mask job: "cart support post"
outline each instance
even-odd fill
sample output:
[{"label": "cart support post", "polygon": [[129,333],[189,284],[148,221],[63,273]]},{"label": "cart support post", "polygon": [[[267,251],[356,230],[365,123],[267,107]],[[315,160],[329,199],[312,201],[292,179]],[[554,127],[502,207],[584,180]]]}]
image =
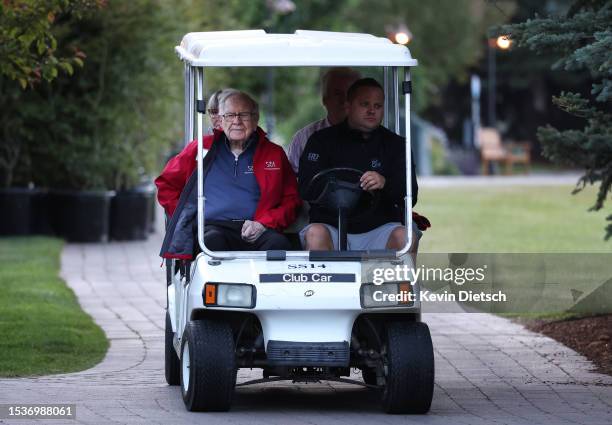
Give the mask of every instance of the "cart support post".
[{"label": "cart support post", "polygon": [[409,250],[412,244],[413,237],[412,224],[412,188],[411,181],[412,181],[411,152],[410,112],[411,80],[410,67],[404,67],[404,82],[403,87],[405,88],[404,92],[405,100],[405,144],[406,162],[405,160],[406,172],[405,170],[407,195],[405,198],[405,219],[407,239],[407,243],[404,248],[397,252],[398,257],[405,255]]},{"label": "cart support post", "polygon": [[389,82],[389,67],[385,66],[383,69],[383,85],[385,97],[384,107],[383,120],[383,126],[389,129],[389,110],[390,102],[389,95],[390,97]]},{"label": "cart support post", "polygon": [[190,70],[190,95],[189,99],[190,103],[190,141],[197,139],[197,128],[194,121],[196,117],[195,106],[195,94],[196,80],[197,76],[194,68],[192,67]]},{"label": "cart support post", "polygon": [[[197,148],[197,217],[197,228],[198,242],[201,250],[208,253],[204,243],[204,202],[205,200],[203,192],[203,112],[197,112],[197,129],[196,138],[198,147]],[[196,70],[196,75],[197,101],[203,101],[203,69],[198,67]],[[195,102],[191,103],[192,113],[195,109]]]},{"label": "cart support post", "polygon": [[394,105],[394,115],[395,119],[394,124],[394,132],[399,135],[400,127],[399,92],[399,84],[398,67],[394,66],[392,69],[393,81],[393,92],[392,90]]},{"label": "cart support post", "polygon": [[184,146],[186,146],[190,141],[193,133],[192,128],[192,111],[190,106],[191,104],[191,97],[193,96],[192,81],[191,66],[185,61],[184,80],[185,85],[184,110]]}]

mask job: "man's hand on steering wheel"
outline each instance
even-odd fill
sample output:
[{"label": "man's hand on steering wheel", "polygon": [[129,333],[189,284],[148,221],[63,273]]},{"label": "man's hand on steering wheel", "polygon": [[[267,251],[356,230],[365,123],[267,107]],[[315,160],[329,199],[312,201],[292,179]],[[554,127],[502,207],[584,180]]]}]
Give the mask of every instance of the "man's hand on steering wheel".
[{"label": "man's hand on steering wheel", "polygon": [[[324,209],[329,213],[337,214],[340,208],[344,208],[350,219],[357,220],[375,210],[380,199],[380,192],[375,188],[382,188],[385,184],[385,178],[378,173],[369,171],[365,173],[361,170],[348,167],[337,167],[321,170],[310,179],[304,191],[305,197],[311,204]],[[368,188],[371,183],[374,188],[367,190],[363,188],[363,179],[368,178]]]},{"label": "man's hand on steering wheel", "polygon": [[363,190],[370,191],[381,189],[384,187],[386,181],[385,177],[378,173],[374,171],[367,171],[361,176],[360,181],[360,186]]}]

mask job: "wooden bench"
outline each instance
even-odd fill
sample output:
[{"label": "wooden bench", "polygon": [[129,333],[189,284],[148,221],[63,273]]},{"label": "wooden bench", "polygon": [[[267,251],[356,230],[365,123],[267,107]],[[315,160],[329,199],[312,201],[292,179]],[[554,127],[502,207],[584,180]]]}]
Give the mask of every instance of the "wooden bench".
[{"label": "wooden bench", "polygon": [[531,147],[529,142],[514,142],[502,143],[500,134],[495,128],[481,128],[478,133],[481,152],[482,172],[483,175],[488,175],[490,163],[497,162],[504,165],[504,174],[508,175],[512,173],[514,164],[523,164],[525,167],[525,172],[529,174],[530,159],[531,161],[530,153]]}]

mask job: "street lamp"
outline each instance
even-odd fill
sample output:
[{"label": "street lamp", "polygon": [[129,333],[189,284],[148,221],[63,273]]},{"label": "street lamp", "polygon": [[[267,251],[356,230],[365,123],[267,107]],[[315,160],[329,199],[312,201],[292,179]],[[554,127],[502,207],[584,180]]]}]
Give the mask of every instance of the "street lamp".
[{"label": "street lamp", "polygon": [[511,46],[512,42],[512,41],[509,37],[505,35],[502,35],[496,38],[496,45],[499,49],[506,50]]},{"label": "street lamp", "polygon": [[412,40],[413,36],[406,24],[402,23],[391,25],[386,25],[385,30],[388,38],[394,43],[399,44],[406,45]]},{"label": "street lamp", "polygon": [[[266,94],[263,99],[264,101],[266,128],[269,138],[273,138],[273,133],[275,129],[274,102],[275,68],[269,67],[267,71],[266,86]],[[293,13],[296,9],[295,3],[291,0],[267,0],[266,5],[269,14],[268,19],[267,32],[275,34],[277,25],[276,16],[284,16]]]},{"label": "street lamp", "polygon": [[277,13],[284,15],[294,12],[296,8],[296,6],[294,2],[290,0],[267,0],[266,5],[268,9]]},{"label": "street lamp", "polygon": [[[383,125],[389,129],[392,104],[396,110],[399,109],[399,98],[395,99],[395,91],[390,89],[399,85],[397,70],[397,67],[394,67],[393,71],[387,66],[383,68],[383,86],[386,92],[390,93],[392,95],[387,97],[384,104],[384,120]],[[395,23],[387,24],[384,27],[387,38],[395,44],[406,45],[412,40],[413,36],[405,23],[396,21]],[[399,120],[396,120],[395,127],[394,126],[395,131],[399,131]]]},{"label": "street lamp", "polygon": [[500,36],[488,40],[488,73],[487,84],[488,97],[487,110],[487,123],[489,127],[496,128],[496,61],[495,57],[497,49],[506,50],[511,47],[512,41],[507,35],[500,35]]},{"label": "street lamp", "polygon": [[405,45],[409,43],[411,39],[411,34],[410,36],[408,32],[397,32],[394,37],[396,43],[399,44]]}]

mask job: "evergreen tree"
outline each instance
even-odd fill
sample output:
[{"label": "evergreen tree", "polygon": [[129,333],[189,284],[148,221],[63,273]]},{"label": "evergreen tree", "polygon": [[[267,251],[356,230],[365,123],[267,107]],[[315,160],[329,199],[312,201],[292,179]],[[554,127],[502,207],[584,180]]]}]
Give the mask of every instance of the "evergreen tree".
[{"label": "evergreen tree", "polygon": [[[601,210],[609,194],[612,190],[612,116],[610,107],[612,100],[612,0],[576,0],[565,16],[541,18],[537,16],[522,23],[504,26],[496,31],[501,34],[508,34],[520,46],[526,47],[538,53],[556,53],[559,59],[553,64],[553,69],[562,69],[575,72],[585,70],[589,72],[593,80],[590,96],[569,92],[563,92],[558,96],[553,97],[553,103],[566,112],[585,120],[585,127],[581,130],[560,131],[552,126],[541,127],[538,131],[538,137],[543,147],[543,154],[552,161],[578,167],[585,170],[573,193],[580,192],[585,186],[600,183],[596,200],[591,210]],[[607,216],[606,240],[612,238],[612,214]]]}]

